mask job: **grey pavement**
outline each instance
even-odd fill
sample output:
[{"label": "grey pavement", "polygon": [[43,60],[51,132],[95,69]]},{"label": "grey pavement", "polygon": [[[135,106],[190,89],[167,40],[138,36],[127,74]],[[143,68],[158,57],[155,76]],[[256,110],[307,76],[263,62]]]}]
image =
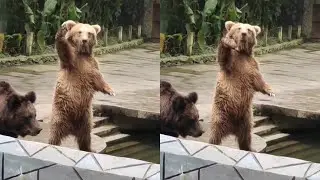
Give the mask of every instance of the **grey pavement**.
[{"label": "grey pavement", "polygon": [[[95,57],[100,61],[100,67],[105,79],[113,88],[116,93],[115,97],[108,96],[97,92],[94,98],[94,103],[114,105],[129,108],[155,112],[159,112],[159,76],[160,72],[159,67],[159,44],[145,44],[135,49],[125,50],[117,53],[104,55]],[[59,66],[56,62],[55,64],[37,65],[32,65],[13,67],[2,69],[0,69],[0,80],[5,80],[11,83],[14,88],[19,92],[25,93],[28,91],[34,90],[37,95],[37,99],[36,103],[40,114],[46,114],[51,110],[50,106],[51,106],[54,88],[56,80],[57,71],[59,70]]]},{"label": "grey pavement", "polygon": [[[261,71],[267,83],[271,85],[276,95],[274,98],[257,93],[254,99],[254,103],[261,103],[281,106],[291,108],[312,111],[320,111],[320,44],[305,44],[298,48],[281,51],[274,53],[256,57],[260,64]],[[184,66],[163,68],[161,70],[161,79],[170,81],[176,89],[183,93],[187,93],[195,90],[199,96],[198,107],[200,112],[200,116],[205,119],[204,125],[206,130],[208,129],[211,112],[211,105],[213,97],[213,92],[216,81],[216,76],[219,66],[215,63],[211,64],[187,65]],[[198,139],[207,142],[208,131],[203,137]]]}]

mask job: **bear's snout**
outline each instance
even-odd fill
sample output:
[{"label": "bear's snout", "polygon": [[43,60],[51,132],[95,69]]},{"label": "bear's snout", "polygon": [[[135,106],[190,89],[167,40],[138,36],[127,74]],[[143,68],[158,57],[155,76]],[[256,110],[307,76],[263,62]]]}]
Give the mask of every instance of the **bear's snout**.
[{"label": "bear's snout", "polygon": [[199,129],[199,130],[195,132],[192,136],[195,137],[199,137],[205,132],[201,129]]},{"label": "bear's snout", "polygon": [[35,134],[38,135],[42,130],[42,128],[38,128],[35,130]]}]

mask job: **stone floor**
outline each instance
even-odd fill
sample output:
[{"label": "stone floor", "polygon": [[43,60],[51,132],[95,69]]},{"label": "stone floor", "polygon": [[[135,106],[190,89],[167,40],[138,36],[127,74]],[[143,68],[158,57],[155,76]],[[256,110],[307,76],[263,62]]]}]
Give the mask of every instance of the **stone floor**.
[{"label": "stone floor", "polygon": [[[100,93],[96,93],[94,100],[95,103],[107,104],[155,112],[159,112],[159,48],[158,44],[145,44],[135,49],[126,50],[113,54],[102,55],[97,57],[100,62],[100,68],[106,80],[114,89],[117,95],[113,97]],[[37,93],[37,100],[36,104],[44,107],[45,110],[52,102],[53,92],[56,80],[57,71],[59,70],[58,64],[47,64],[45,65],[32,65],[22,66],[0,69],[0,80],[5,80],[11,83],[14,88],[18,91],[24,93],[33,90]]]},{"label": "stone floor", "polygon": [[[151,44],[147,43],[135,49],[125,50],[117,53],[104,55],[96,57],[100,62],[100,68],[107,82],[112,86],[116,93],[115,98],[101,93],[96,93],[94,99],[94,103],[113,105],[127,108],[147,111],[152,112],[159,112],[159,79],[160,73],[159,66],[159,44]],[[36,92],[37,96],[36,106],[37,110],[37,118],[44,120],[42,126],[47,127],[51,111],[51,106],[56,77],[59,67],[57,63],[53,64],[20,66],[0,69],[0,80],[8,81],[18,92],[25,93],[32,90]],[[26,139],[36,141],[47,142],[48,137],[47,132],[43,131],[40,135],[35,137],[27,136]],[[63,144],[63,146],[77,148],[76,144],[72,143],[74,138],[68,138]],[[44,128],[47,130],[50,128]]]},{"label": "stone floor", "polygon": [[[266,81],[268,83],[273,87],[276,97],[273,98],[257,93],[254,100],[254,103],[260,103],[284,106],[285,107],[313,111],[320,111],[320,70],[320,44],[305,44],[300,48],[282,51],[257,57],[260,62],[260,67]],[[198,106],[201,117],[205,119],[204,128],[208,129],[211,110],[211,104],[213,95],[213,91],[216,81],[216,74],[218,70],[218,66],[216,63],[212,64],[188,65],[183,66],[164,68],[161,69],[161,79],[170,81],[181,93],[188,93],[195,90],[199,96]],[[207,142],[207,138],[208,134],[206,133],[201,140]]]}]

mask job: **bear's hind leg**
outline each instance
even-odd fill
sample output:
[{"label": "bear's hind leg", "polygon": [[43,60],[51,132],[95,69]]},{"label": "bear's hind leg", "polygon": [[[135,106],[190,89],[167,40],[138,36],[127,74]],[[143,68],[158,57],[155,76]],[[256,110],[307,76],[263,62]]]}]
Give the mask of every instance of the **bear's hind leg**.
[{"label": "bear's hind leg", "polygon": [[61,141],[68,135],[70,131],[69,130],[63,123],[61,120],[57,121],[55,120],[57,119],[52,119],[52,124],[50,128],[50,136],[49,141],[48,143],[52,145],[57,145],[57,146],[61,145]]},{"label": "bear's hind leg", "polygon": [[[85,130],[87,132],[84,132],[80,135],[79,135],[76,137],[79,148],[82,151],[93,152],[93,150],[91,148],[91,138],[90,131],[86,130]],[[82,128],[82,130],[80,131],[82,131],[86,128]]]},{"label": "bear's hind leg", "polygon": [[220,122],[213,122],[211,126],[211,136],[209,140],[210,145],[211,144],[220,145],[222,141],[222,139],[228,135],[230,130],[226,124],[219,121]]},{"label": "bear's hind leg", "polygon": [[77,128],[77,132],[74,132],[80,150],[90,152],[94,152],[91,148],[91,127],[92,111],[90,110],[88,110],[82,118],[80,122],[82,122],[79,126],[79,128]]},{"label": "bear's hind leg", "polygon": [[251,148],[252,137],[251,133],[252,129],[252,117],[251,112],[247,112],[247,114],[244,118],[241,123],[242,123],[238,128],[236,134],[239,146],[240,149],[243,150],[247,151],[251,151],[255,152],[255,150]]}]

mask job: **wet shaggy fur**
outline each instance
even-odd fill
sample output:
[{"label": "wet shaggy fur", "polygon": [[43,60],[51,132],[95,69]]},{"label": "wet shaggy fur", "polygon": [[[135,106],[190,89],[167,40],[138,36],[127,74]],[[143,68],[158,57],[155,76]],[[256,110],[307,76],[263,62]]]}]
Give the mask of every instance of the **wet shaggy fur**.
[{"label": "wet shaggy fur", "polygon": [[182,95],[175,90],[169,82],[165,81],[160,81],[160,111],[161,129],[161,133],[164,134],[176,137],[180,136],[184,137],[188,136],[198,137],[202,135],[203,131],[199,122],[199,116],[198,111],[195,105],[198,98],[197,93],[193,92],[185,96]]},{"label": "wet shaggy fur", "polygon": [[76,23],[72,21],[66,21],[58,31],[56,35],[56,46],[58,54],[60,58],[60,70],[59,70],[54,94],[52,112],[51,128],[49,144],[60,145],[62,140],[69,135],[75,136],[80,150],[87,151],[92,151],[91,146],[91,120],[93,116],[92,109],[92,101],[94,93],[98,91],[111,95],[115,95],[112,89],[104,80],[102,75],[99,71],[98,61],[93,57],[92,50],[93,47],[96,43],[96,36],[100,29],[87,24]]},{"label": "wet shaggy fur", "polygon": [[253,113],[252,112],[252,100],[255,92],[260,92],[267,95],[274,96],[271,89],[264,80],[259,70],[259,67],[257,62],[253,56],[253,48],[256,44],[256,35],[261,32],[259,27],[246,24],[230,22],[226,22],[227,35],[221,39],[218,49],[218,62],[220,66],[220,70],[217,75],[217,81],[216,88],[212,110],[212,114],[211,137],[209,142],[213,144],[220,144],[223,138],[230,134],[234,134],[237,138],[240,150],[254,151],[251,146],[251,134]]},{"label": "wet shaggy fur", "polygon": [[42,129],[41,129],[37,120],[36,119],[36,110],[33,104],[36,100],[36,96],[35,92],[31,91],[24,95],[18,94],[8,82],[2,81],[0,83],[0,134],[16,138],[19,136],[23,137],[27,135],[35,136],[39,134]]}]

